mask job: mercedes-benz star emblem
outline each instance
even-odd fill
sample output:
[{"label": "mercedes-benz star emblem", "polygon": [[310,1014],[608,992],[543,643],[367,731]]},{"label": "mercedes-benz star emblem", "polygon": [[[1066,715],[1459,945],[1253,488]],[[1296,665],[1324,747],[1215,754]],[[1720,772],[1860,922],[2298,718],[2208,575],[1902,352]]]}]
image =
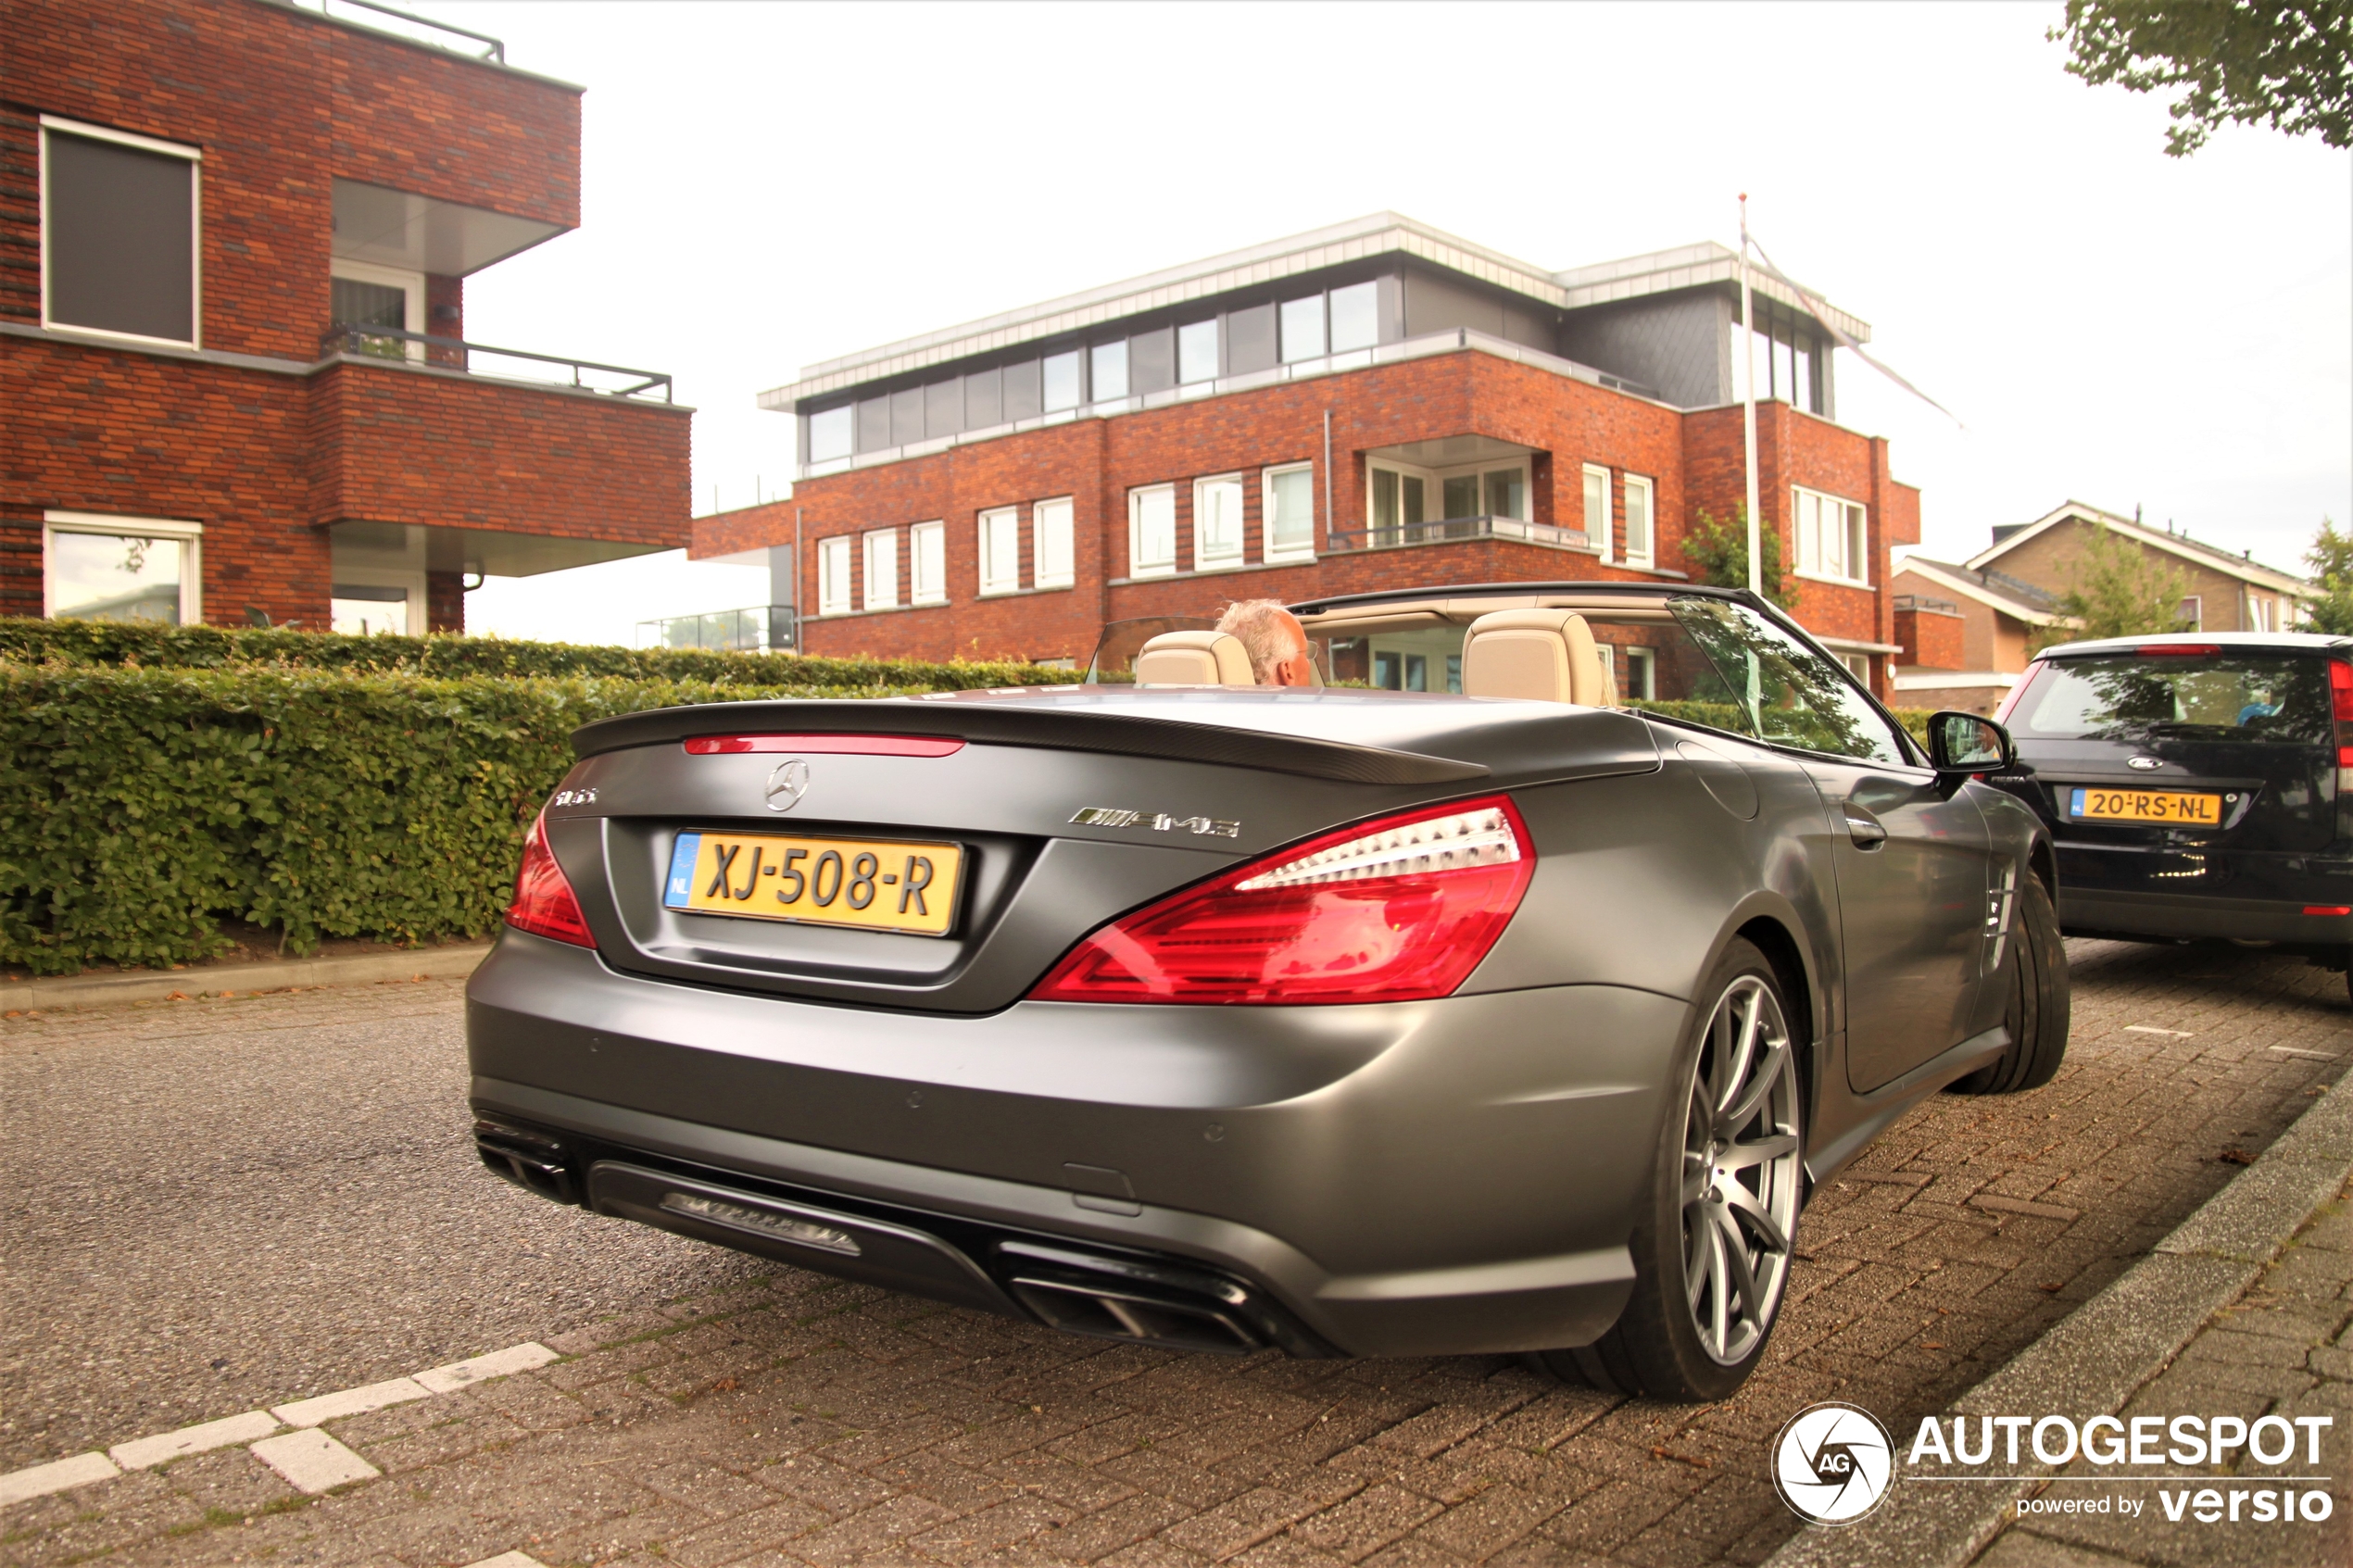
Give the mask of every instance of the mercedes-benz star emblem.
[{"label": "mercedes-benz star emblem", "polygon": [[2162,760],[2156,757],[2145,755],[2136,755],[2127,759],[2127,765],[2134,770],[2145,771],[2158,770],[2163,766]]},{"label": "mercedes-benz star emblem", "polygon": [[1836,1526],[1853,1524],[1871,1512],[1884,1498],[1892,1478],[1894,1442],[1885,1426],[1869,1411],[1851,1404],[1826,1400],[1801,1411],[1783,1426],[1772,1449],[1775,1489],[1793,1512],[1812,1524]]},{"label": "mercedes-benz star emblem", "polygon": [[805,759],[794,759],[780,763],[770,774],[765,788],[766,806],[773,811],[782,812],[791,810],[807,792],[810,781],[810,765]]}]

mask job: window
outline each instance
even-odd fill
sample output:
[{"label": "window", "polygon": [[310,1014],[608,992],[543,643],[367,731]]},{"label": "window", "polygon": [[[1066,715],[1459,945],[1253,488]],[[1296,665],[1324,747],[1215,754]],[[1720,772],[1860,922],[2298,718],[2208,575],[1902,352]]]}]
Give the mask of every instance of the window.
[{"label": "window", "polygon": [[[1794,748],[1898,765],[1911,760],[1894,730],[1856,688],[1845,671],[1758,614],[1726,600],[1686,597],[1669,600],[1667,608],[1692,647],[1713,669],[1713,680],[1692,684],[1693,719]],[[1698,703],[1711,704],[1723,717],[1702,717]]]},{"label": "window", "polygon": [[56,511],[46,513],[44,533],[44,613],[50,617],[113,621],[145,621],[174,625],[193,624],[201,620],[200,525],[196,523]]},{"label": "window", "polygon": [[1128,350],[1126,341],[1097,345],[1090,349],[1091,401],[1101,402],[1125,398],[1128,393]]},{"label": "window", "polygon": [[1180,327],[1177,332],[1178,381],[1183,384],[1213,381],[1218,373],[1218,324],[1214,319]]},{"label": "window", "polygon": [[898,562],[897,532],[894,528],[871,531],[863,535],[863,581],[862,608],[869,611],[894,608],[898,604]]},{"label": "window", "polygon": [[1527,499],[1528,483],[1525,470],[1515,468],[1508,470],[1491,471],[1483,475],[1485,513],[1491,516],[1511,518],[1521,521],[1529,521]]},{"label": "window", "polygon": [[1655,546],[1654,487],[1650,480],[1629,474],[1623,477],[1625,564],[1648,568],[1655,564]]},{"label": "window", "polygon": [[1797,551],[1797,570],[1800,574],[1861,583],[1868,580],[1868,537],[1864,507],[1804,488],[1793,488]]},{"label": "window", "polygon": [[1129,561],[1131,576],[1163,575],[1176,571],[1176,527],[1174,485],[1164,484],[1130,490],[1129,496],[1130,519]]},{"label": "window", "polygon": [[1017,508],[1010,507],[981,512],[978,518],[979,592],[983,595],[1009,594],[1019,590],[1019,521]]},{"label": "window", "polygon": [[909,541],[911,602],[917,605],[944,604],[948,599],[946,584],[944,522],[931,521],[912,525]]},{"label": "window", "polygon": [[198,149],[44,116],[41,137],[41,234],[44,325],[192,345],[199,339]]},{"label": "window", "polygon": [[1329,326],[1329,351],[1336,354],[1374,347],[1378,341],[1378,283],[1370,282],[1331,291],[1328,296]]},{"label": "window", "polygon": [[382,634],[403,635],[409,634],[409,606],[410,595],[405,587],[336,583],[331,589],[331,630],[339,634],[360,635]]},{"label": "window", "polygon": [[1372,467],[1369,470],[1371,490],[1369,510],[1374,529],[1393,529],[1418,525],[1427,521],[1426,483],[1422,477],[1382,467]]},{"label": "window", "polygon": [[1857,683],[1868,687],[1870,678],[1870,661],[1868,654],[1848,652],[1838,655],[1839,660],[1855,677]]},{"label": "window", "polygon": [[1263,483],[1264,558],[1267,561],[1310,559],[1314,555],[1314,469],[1309,463],[1265,470]]},{"label": "window", "polygon": [[846,405],[813,414],[810,417],[807,462],[819,463],[849,457],[852,452],[854,412],[852,406]]},{"label": "window", "polygon": [[[383,327],[412,332],[425,331],[425,282],[423,274],[340,258],[331,259],[331,313],[335,326]],[[361,338],[359,351],[382,358],[422,361],[425,345],[391,336]]]},{"label": "window", "polygon": [[1609,558],[1612,540],[1611,515],[1611,471],[1606,468],[1585,464],[1582,470],[1584,527],[1588,542],[1599,550],[1604,562]]},{"label": "window", "polygon": [[1239,474],[1197,480],[1194,485],[1193,505],[1194,570],[1240,563],[1243,556],[1243,483]]},{"label": "window", "polygon": [[848,613],[852,609],[851,566],[851,539],[848,534],[821,539],[818,545],[818,586],[819,614],[825,615]]},{"label": "window", "polygon": [[1033,563],[1034,586],[1040,588],[1070,587],[1075,580],[1074,553],[1073,501],[1069,496],[1038,502],[1033,508]]},{"label": "window", "polygon": [[1074,350],[1047,357],[1043,362],[1043,408],[1048,413],[1077,408],[1081,400],[1080,379],[1080,355]]},{"label": "window", "polygon": [[1283,303],[1279,311],[1280,359],[1286,363],[1322,358],[1327,352],[1324,296],[1318,295]]},{"label": "window", "polygon": [[[1418,470],[1384,463],[1369,466],[1370,492],[1368,509],[1375,528],[1409,527],[1425,521],[1492,516],[1529,520],[1529,470],[1525,463],[1504,468],[1478,467],[1445,470]],[[1427,503],[1433,495],[1439,503],[1435,518],[1430,515]]]},{"label": "window", "polygon": [[1625,666],[1624,695],[1628,699],[1656,700],[1656,652],[1649,647],[1628,646],[1623,650]]},{"label": "window", "polygon": [[2202,596],[2186,596],[2181,600],[2177,608],[2178,619],[2183,622],[2182,631],[2203,631]]}]

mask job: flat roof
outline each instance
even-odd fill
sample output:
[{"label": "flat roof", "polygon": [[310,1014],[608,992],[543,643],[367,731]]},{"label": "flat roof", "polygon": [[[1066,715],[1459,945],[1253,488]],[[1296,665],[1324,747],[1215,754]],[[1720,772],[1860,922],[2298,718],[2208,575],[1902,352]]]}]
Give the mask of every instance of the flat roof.
[{"label": "flat roof", "polygon": [[[805,366],[796,382],[759,394],[760,408],[786,410],[803,399],[1209,296],[1384,255],[1411,256],[1565,311],[1709,284],[1738,283],[1738,254],[1712,242],[1554,273],[1393,212],[1384,211],[1289,237],[1205,258]],[[1799,294],[1759,270],[1751,274],[1754,292],[1810,315]],[[1857,341],[1869,341],[1869,324],[1824,304],[1832,325]]]}]

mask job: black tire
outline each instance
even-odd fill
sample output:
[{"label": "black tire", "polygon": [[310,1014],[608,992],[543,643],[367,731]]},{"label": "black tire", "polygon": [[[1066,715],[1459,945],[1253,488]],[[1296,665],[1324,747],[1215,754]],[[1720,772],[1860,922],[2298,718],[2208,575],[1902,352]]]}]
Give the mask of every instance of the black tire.
[{"label": "black tire", "polygon": [[2068,960],[2050,896],[2038,879],[2030,874],[2022,879],[2011,962],[2013,983],[2004,1019],[2013,1039],[2008,1050],[1993,1063],[1948,1085],[1947,1092],[1972,1095],[2014,1094],[2044,1086],[2055,1077],[2063,1060],[2070,1025],[2071,990]]},{"label": "black tire", "polygon": [[[1649,1190],[1638,1211],[1629,1245],[1638,1278],[1617,1323],[1591,1347],[1542,1352],[1535,1359],[1559,1375],[1614,1391],[1680,1402],[1720,1400],[1739,1388],[1763,1356],[1787,1287],[1796,1219],[1804,1196],[1802,1099],[1797,1068],[1806,1034],[1792,1031],[1782,982],[1765,955],[1745,940],[1734,940],[1708,976],[1675,1062]],[[1757,1019],[1753,1034],[1743,1035],[1744,1015]]]}]

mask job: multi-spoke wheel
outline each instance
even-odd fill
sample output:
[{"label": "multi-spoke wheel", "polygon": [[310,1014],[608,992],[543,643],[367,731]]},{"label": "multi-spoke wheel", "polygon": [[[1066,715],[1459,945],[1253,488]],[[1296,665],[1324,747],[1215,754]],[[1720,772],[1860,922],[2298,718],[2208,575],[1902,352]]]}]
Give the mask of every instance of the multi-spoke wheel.
[{"label": "multi-spoke wheel", "polygon": [[1743,973],[1723,991],[1705,1029],[1689,1090],[1684,1118],[1680,1198],[1684,1296],[1701,1348],[1720,1366],[1734,1367],[1749,1360],[1770,1327],[1786,1283],[1801,1183],[1795,1058],[1780,1007],[1765,978]]},{"label": "multi-spoke wheel", "polygon": [[1592,1346],[1542,1355],[1547,1364],[1607,1387],[1673,1400],[1720,1400],[1738,1388],[1761,1357],[1787,1286],[1804,1180],[1799,1050],[1774,967],[1756,947],[1736,939],[1699,991],[1693,1028],[1673,1063],[1652,1184],[1629,1240],[1637,1279],[1619,1322]]}]

